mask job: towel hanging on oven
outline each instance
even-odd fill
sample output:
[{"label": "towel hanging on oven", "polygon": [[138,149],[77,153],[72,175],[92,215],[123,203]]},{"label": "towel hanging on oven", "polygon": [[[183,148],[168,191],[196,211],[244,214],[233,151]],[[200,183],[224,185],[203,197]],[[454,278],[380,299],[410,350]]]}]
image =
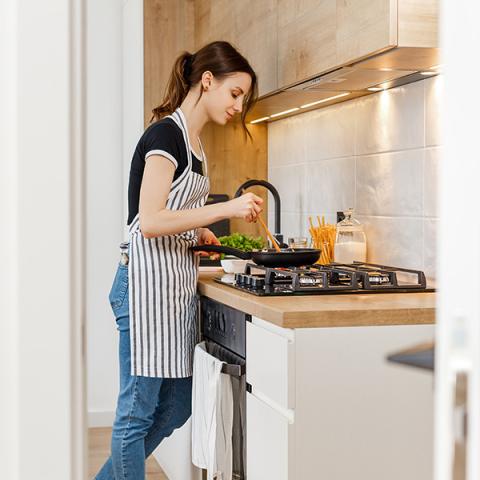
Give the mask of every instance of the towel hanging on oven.
[{"label": "towel hanging on oven", "polygon": [[207,480],[232,480],[232,437],[233,415],[233,399],[231,377],[227,374],[222,373],[223,362],[207,352],[205,342],[196,345],[194,353],[193,370],[192,415],[192,461],[194,465],[207,470]]},{"label": "towel hanging on oven", "polygon": [[[232,385],[233,401],[232,451],[232,480],[243,480],[246,476],[245,470],[246,468],[246,400],[245,359],[231,352],[219,344],[212,341],[206,340],[206,348],[208,353],[221,360],[227,362],[221,370],[226,374],[226,370],[232,372],[230,375]],[[231,367],[235,366],[236,370]]]}]

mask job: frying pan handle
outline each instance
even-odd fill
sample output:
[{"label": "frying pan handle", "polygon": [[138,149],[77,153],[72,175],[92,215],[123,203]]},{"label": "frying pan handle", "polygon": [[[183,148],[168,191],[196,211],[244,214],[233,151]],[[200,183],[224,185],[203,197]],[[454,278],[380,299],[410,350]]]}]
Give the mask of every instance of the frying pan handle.
[{"label": "frying pan handle", "polygon": [[200,251],[211,252],[222,253],[235,256],[241,259],[248,260],[252,258],[252,253],[243,251],[238,249],[226,246],[216,245],[197,245],[190,247],[190,250],[195,251]]}]

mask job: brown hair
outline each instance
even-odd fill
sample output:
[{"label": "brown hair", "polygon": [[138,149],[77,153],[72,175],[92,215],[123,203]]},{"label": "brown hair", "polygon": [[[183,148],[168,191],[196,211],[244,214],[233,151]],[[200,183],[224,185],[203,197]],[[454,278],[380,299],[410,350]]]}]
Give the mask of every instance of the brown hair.
[{"label": "brown hair", "polygon": [[[195,53],[183,52],[176,60],[168,82],[163,101],[160,105],[152,110],[153,115],[150,122],[156,121],[174,112],[182,103],[191,87],[201,81],[202,75],[205,71],[210,71],[216,78],[220,80],[236,72],[243,72],[249,74],[251,78],[251,87],[244,101],[245,107],[242,111],[241,116],[242,125],[246,134],[252,138],[244,122],[247,114],[257,100],[258,91],[256,74],[246,59],[229,43],[225,41],[216,41],[206,45]],[[196,105],[204,92],[201,88]]]}]

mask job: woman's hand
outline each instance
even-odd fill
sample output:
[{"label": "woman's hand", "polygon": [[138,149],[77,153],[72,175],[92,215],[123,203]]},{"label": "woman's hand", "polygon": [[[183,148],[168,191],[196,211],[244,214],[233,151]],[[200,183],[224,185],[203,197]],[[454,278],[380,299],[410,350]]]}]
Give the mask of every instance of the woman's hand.
[{"label": "woman's hand", "polygon": [[264,203],[262,198],[250,192],[244,194],[225,203],[228,209],[228,217],[241,218],[250,223],[256,221],[258,214],[264,209],[260,206]]},{"label": "woman's hand", "polygon": [[[218,239],[212,231],[207,228],[198,228],[198,241],[197,245],[222,245]],[[194,253],[195,255],[211,257],[214,261],[220,258],[220,253],[209,253],[206,251],[195,251]]]}]

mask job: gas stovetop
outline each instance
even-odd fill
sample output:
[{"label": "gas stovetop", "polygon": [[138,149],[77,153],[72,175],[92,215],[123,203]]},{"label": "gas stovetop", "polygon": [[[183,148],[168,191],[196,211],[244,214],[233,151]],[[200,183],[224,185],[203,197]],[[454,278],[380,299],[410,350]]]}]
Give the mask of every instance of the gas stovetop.
[{"label": "gas stovetop", "polygon": [[251,263],[246,264],[244,273],[228,274],[213,279],[217,282],[228,285],[236,289],[260,296],[306,295],[327,294],[380,293],[396,293],[433,292],[434,288],[427,288],[426,277],[422,271],[368,263],[355,262],[351,264],[344,264],[334,263],[326,265],[317,264],[300,267],[271,268]]}]

